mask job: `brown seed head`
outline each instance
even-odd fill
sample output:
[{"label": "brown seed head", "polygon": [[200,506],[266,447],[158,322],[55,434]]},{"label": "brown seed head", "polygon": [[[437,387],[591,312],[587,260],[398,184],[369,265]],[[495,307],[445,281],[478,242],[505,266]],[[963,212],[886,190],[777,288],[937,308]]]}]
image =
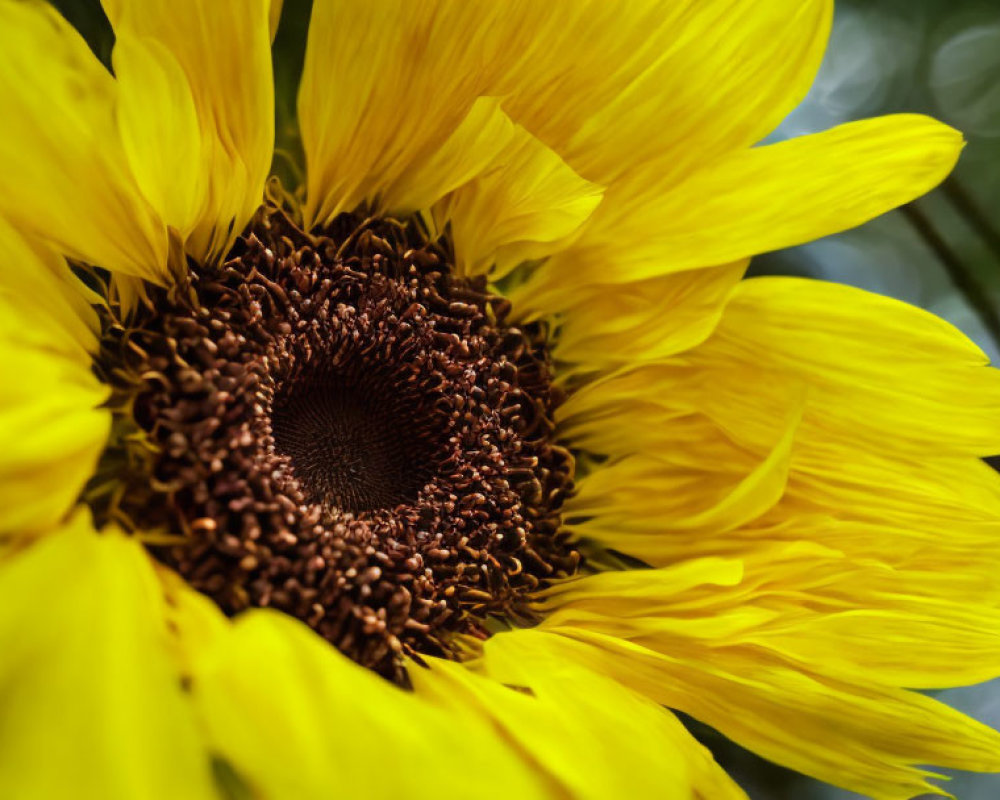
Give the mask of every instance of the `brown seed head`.
[{"label": "brown seed head", "polygon": [[455,632],[486,638],[488,615],[530,620],[529,596],[544,580],[574,572],[579,558],[559,532],[559,505],[572,486],[573,458],[553,442],[551,416],[558,398],[551,385],[542,331],[506,325],[504,301],[488,294],[483,283],[453,276],[446,248],[423,237],[416,225],[343,216],[321,237],[306,237],[273,209],[263,212],[220,269],[192,268],[182,283],[159,296],[130,331],[107,325],[103,362],[130,401],[131,417],[145,435],[140,457],[123,443],[107,462],[129,464],[121,478],[129,486],[116,509],[137,524],[184,530],[184,542],[156,553],[230,614],[251,606],[271,606],[297,616],[355,660],[402,682],[401,653],[453,655]]}]

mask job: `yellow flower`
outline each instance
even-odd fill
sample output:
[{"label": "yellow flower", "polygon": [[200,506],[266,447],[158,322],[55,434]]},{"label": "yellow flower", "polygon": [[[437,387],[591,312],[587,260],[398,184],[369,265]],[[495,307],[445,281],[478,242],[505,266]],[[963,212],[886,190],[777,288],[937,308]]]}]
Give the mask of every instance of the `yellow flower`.
[{"label": "yellow flower", "polygon": [[876,798],[905,798],[929,790],[924,764],[1000,771],[1000,735],[913,690],[971,684],[1000,674],[1000,478],[979,459],[1000,450],[1000,379],[977,348],[940,319],[893,300],[817,281],[742,277],[750,256],[852,227],[930,189],[951,169],[962,144],[957,132],[918,115],[869,119],[798,140],[754,147],[803,96],[821,57],[832,14],[828,0],[565,0],[314,0],[298,107],[306,180],[296,191],[268,181],[274,140],[270,39],[281,8],[264,0],[104,0],[116,36],[112,77],[65,21],[43,3],[1,0],[0,14],[0,344],[4,377],[0,385],[0,794],[4,797],[743,797],[672,712],[679,709],[772,761]]}]

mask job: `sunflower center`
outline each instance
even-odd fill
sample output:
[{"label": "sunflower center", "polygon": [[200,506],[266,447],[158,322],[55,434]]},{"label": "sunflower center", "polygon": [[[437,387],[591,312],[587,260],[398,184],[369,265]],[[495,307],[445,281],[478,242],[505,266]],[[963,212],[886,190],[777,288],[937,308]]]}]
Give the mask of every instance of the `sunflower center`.
[{"label": "sunflower center", "polygon": [[180,284],[159,294],[128,328],[108,320],[100,366],[118,389],[117,431],[99,471],[103,485],[124,484],[125,491],[91,501],[99,516],[130,521],[137,529],[184,533],[176,545],[153,547],[154,553],[231,614],[250,606],[272,606],[301,618],[353,659],[401,682],[403,654],[456,655],[456,633],[486,638],[489,616],[531,621],[531,594],[547,580],[574,572],[579,558],[559,531],[561,500],[572,487],[572,457],[553,442],[551,416],[559,397],[550,380],[543,330],[507,324],[505,302],[487,292],[484,282],[458,278],[451,269],[447,242],[428,240],[417,224],[343,216],[322,234],[306,235],[274,209],[264,209],[220,269],[192,267]]}]

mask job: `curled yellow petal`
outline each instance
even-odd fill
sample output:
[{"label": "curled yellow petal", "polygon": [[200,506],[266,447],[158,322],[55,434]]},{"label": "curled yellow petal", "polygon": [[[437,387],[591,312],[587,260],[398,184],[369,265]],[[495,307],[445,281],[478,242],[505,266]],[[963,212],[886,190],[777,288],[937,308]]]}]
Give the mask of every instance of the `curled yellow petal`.
[{"label": "curled yellow petal", "polygon": [[563,382],[579,374],[607,374],[625,365],[660,360],[693,347],[705,340],[714,329],[733,288],[743,276],[746,262],[722,267],[663,275],[632,283],[591,285],[577,282],[575,276],[567,274],[562,285],[550,292],[536,292],[530,279],[506,292],[519,319],[546,317],[555,320],[558,330],[552,341],[553,355],[561,365],[557,378]]},{"label": "curled yellow petal", "polygon": [[563,245],[582,227],[601,201],[602,189],[578,176],[558,155],[521,128],[515,126],[510,131],[508,142],[482,174],[452,192],[432,208],[432,213],[439,229],[449,224],[455,249],[456,270],[465,275],[489,274],[495,278],[501,278],[520,263],[543,258]]}]

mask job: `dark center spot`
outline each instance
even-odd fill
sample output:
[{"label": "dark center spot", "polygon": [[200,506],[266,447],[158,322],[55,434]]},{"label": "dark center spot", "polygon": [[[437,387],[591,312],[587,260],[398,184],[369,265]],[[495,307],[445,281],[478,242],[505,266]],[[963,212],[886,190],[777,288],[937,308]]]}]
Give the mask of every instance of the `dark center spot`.
[{"label": "dark center spot", "polygon": [[[189,274],[171,290],[151,289],[153,303],[127,325],[106,318],[100,369],[116,389],[116,429],[89,497],[98,518],[130,521],[136,528],[184,535],[182,544],[153,548],[156,555],[231,614],[251,606],[271,606],[299,617],[356,661],[403,682],[403,654],[456,655],[455,633],[486,638],[491,615],[530,622],[532,594],[548,580],[574,572],[579,559],[560,531],[559,509],[572,484],[573,458],[553,441],[552,413],[560,397],[552,385],[542,328],[511,325],[505,301],[489,294],[483,281],[454,276],[446,243],[427,240],[416,222],[368,221],[345,215],[320,235],[306,235],[273,208],[265,208],[221,268],[190,266]],[[126,489],[102,495],[104,486]]]},{"label": "dark center spot", "polygon": [[276,452],[288,456],[308,501],[355,513],[386,510],[415,501],[422,487],[431,479],[442,445],[443,427],[420,396],[415,396],[402,380],[392,380],[395,376],[379,372],[349,376],[339,371],[311,377],[292,387],[282,387],[275,398],[271,419]]}]

